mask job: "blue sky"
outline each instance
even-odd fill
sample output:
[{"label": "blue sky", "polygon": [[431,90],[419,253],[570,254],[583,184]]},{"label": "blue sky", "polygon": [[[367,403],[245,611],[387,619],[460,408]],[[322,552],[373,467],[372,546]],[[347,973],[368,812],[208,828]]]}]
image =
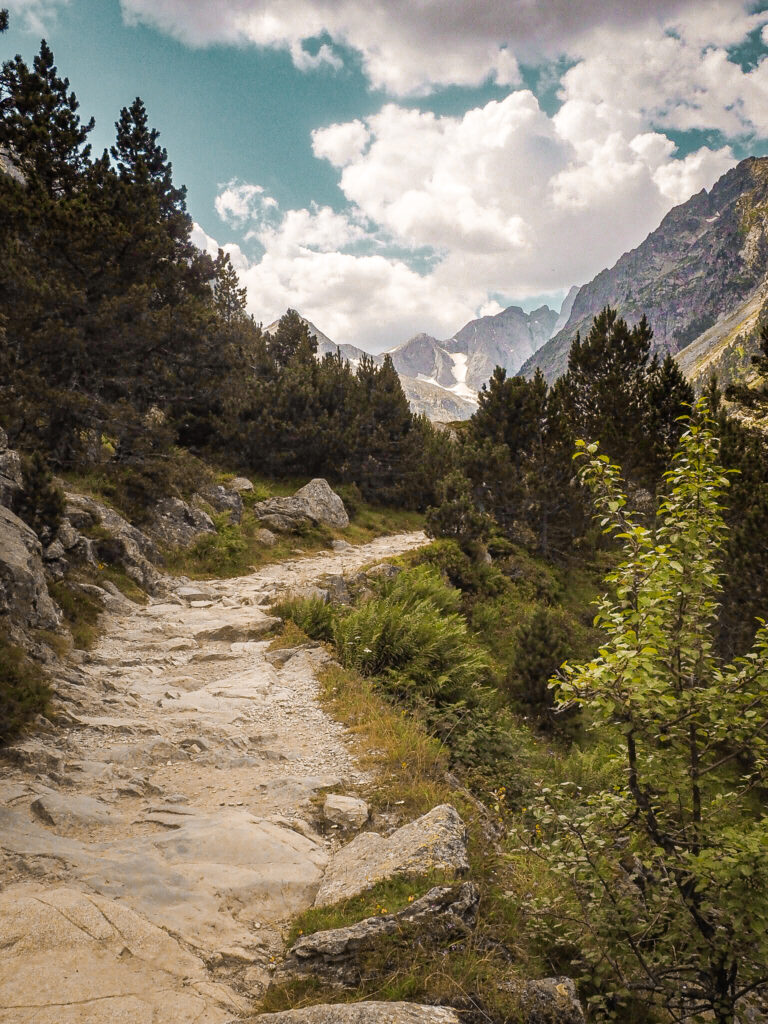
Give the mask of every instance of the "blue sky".
[{"label": "blue sky", "polygon": [[95,115],[94,148],[109,146],[119,109],[141,94],[173,160],[176,181],[185,183],[200,245],[226,245],[248,289],[250,309],[266,323],[293,305],[333,338],[377,350],[395,345],[420,329],[446,338],[472,317],[517,302],[530,309],[546,300],[555,306],[571,283],[583,283],[654,229],[667,210],[713,182],[744,155],[768,153],[768,61],[763,29],[768,17],[741,0],[648,0],[643,4],[558,0],[532,5],[522,0],[424,0],[271,0],[3,0],[11,9],[11,30],[0,41],[3,58],[18,52],[31,61],[44,34],[88,115]]}]

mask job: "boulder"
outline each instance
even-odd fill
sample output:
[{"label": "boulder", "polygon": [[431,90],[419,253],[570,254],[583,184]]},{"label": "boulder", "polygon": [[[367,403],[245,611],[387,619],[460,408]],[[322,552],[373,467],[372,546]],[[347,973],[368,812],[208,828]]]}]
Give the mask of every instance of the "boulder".
[{"label": "boulder", "polygon": [[336,552],[345,552],[353,550],[353,545],[342,539],[334,539],[331,544],[332,550]]},{"label": "boulder", "polygon": [[17,495],[23,487],[23,482],[20,457],[17,452],[8,447],[7,433],[0,427],[0,505],[11,507]]},{"label": "boulder", "polygon": [[349,605],[353,602],[350,591],[346,581],[342,575],[335,574],[333,575],[325,575],[322,579],[322,585],[328,595],[328,601],[333,604],[344,605]]},{"label": "boulder", "polygon": [[460,1018],[456,1011],[447,1007],[429,1006],[405,1002],[364,1001],[351,1003],[324,1004],[274,1013],[257,1015],[253,1019],[254,1024],[460,1024]]},{"label": "boulder", "polygon": [[366,802],[359,798],[337,794],[328,794],[324,802],[323,813],[327,821],[345,828],[354,828],[358,829],[365,825],[370,815],[370,811]]},{"label": "boulder", "polygon": [[314,906],[327,906],[360,894],[382,881],[395,877],[416,877],[425,875],[432,871],[442,871],[452,876],[469,870],[465,826],[457,811],[451,805],[445,804],[436,807],[418,819],[400,828],[387,838],[375,833],[367,832],[359,835],[335,854],[326,872],[314,901]]},{"label": "boulder", "polygon": [[272,498],[256,504],[253,509],[254,515],[261,525],[271,531],[275,531],[279,533],[293,533],[298,532],[311,525],[312,521],[303,503],[297,505],[292,498]]},{"label": "boulder", "polygon": [[[130,577],[140,586],[151,593],[161,592],[165,589],[163,578],[152,563],[162,564],[162,558],[156,545],[145,533],[130,524],[114,510],[87,496],[66,492],[66,520],[77,536],[76,549],[93,558],[122,566]],[[81,537],[77,531],[89,529],[100,526],[107,535],[93,539]],[[66,550],[71,534],[67,533],[67,541],[63,538],[60,528],[59,537]]]},{"label": "boulder", "polygon": [[54,629],[60,624],[61,614],[48,594],[43,566],[41,545],[34,531],[5,506],[0,506],[0,617],[7,615],[12,622],[24,628]]},{"label": "boulder", "polygon": [[468,882],[458,886],[436,886],[405,909],[393,914],[380,914],[347,927],[317,932],[302,938],[294,944],[280,970],[282,976],[301,975],[321,976],[334,983],[349,986],[359,985],[361,978],[361,972],[357,959],[359,955],[371,949],[381,936],[396,934],[410,927],[417,928],[425,940],[441,941],[468,933],[476,923],[479,893],[474,883]]},{"label": "boulder", "polygon": [[255,532],[255,539],[261,544],[267,547],[274,547],[277,543],[277,537],[268,528],[261,528]]},{"label": "boulder", "polygon": [[192,500],[196,506],[201,501],[205,502],[218,512],[229,512],[230,524],[238,524],[242,520],[243,504],[239,492],[227,489],[220,485],[209,485],[199,490],[194,496]]},{"label": "boulder", "polygon": [[203,534],[217,532],[210,516],[199,508],[195,508],[178,498],[167,498],[159,502],[155,507],[146,532],[160,545],[167,548],[187,548]]},{"label": "boulder", "polygon": [[585,1016],[577,995],[573,980],[566,977],[557,977],[530,981],[525,984],[520,995],[521,1008],[525,1015],[526,1024],[585,1024]]},{"label": "boulder", "polygon": [[252,492],[254,489],[252,482],[244,477],[236,477],[227,483],[228,489],[238,493],[243,493]]},{"label": "boulder", "polygon": [[346,528],[350,523],[342,500],[323,479],[315,479],[298,491],[291,497],[276,497],[254,504],[253,509],[255,517],[262,523],[279,532],[298,532],[309,525],[322,524],[339,528]]},{"label": "boulder", "polygon": [[332,490],[327,481],[321,478],[316,478],[297,491],[294,497],[306,502],[311,516],[317,521],[326,525],[345,530],[349,525],[349,518],[342,499]]}]

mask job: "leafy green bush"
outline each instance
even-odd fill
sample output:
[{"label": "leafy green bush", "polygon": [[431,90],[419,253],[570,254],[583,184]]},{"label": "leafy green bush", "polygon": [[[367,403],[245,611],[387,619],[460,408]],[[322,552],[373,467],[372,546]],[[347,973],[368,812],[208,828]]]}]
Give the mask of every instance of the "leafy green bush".
[{"label": "leafy green bush", "polygon": [[301,630],[315,640],[329,641],[333,639],[333,628],[334,612],[332,606],[326,603],[321,598],[289,598],[272,606],[271,610],[274,614],[287,621],[292,622]]},{"label": "leafy green bush", "polygon": [[37,714],[45,710],[50,694],[50,689],[47,681],[41,670],[28,659],[22,649],[11,643],[7,635],[0,634],[0,743],[6,742],[16,735],[23,725]]},{"label": "leafy green bush", "polygon": [[239,571],[245,573],[249,569],[247,557],[248,543],[240,528],[229,524],[226,515],[216,518],[217,532],[201,534],[184,554],[184,561],[194,572],[214,576],[228,575]]}]

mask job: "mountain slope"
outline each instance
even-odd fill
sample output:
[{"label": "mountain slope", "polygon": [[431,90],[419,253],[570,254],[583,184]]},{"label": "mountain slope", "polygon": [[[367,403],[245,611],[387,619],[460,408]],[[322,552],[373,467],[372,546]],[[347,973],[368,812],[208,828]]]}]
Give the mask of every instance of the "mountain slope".
[{"label": "mountain slope", "polygon": [[768,158],[748,158],[720,178],[709,192],[704,190],[671,211],[639,247],[623,255],[612,268],[604,270],[578,291],[567,323],[522,367],[522,374],[531,375],[539,365],[550,382],[566,371],[569,347],[576,332],[587,333],[593,318],[605,305],[614,306],[632,324],[645,313],[654,331],[654,346],[657,351],[678,353],[707,332],[705,347],[716,345],[732,328],[728,319],[736,308],[749,300],[762,286],[768,266]]}]

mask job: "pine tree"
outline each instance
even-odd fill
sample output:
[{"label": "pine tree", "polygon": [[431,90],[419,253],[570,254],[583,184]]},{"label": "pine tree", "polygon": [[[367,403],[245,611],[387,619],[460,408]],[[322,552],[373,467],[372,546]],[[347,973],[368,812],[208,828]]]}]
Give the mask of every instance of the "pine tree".
[{"label": "pine tree", "polygon": [[570,350],[564,388],[573,435],[599,441],[606,452],[620,463],[629,479],[635,479],[643,467],[647,436],[647,392],[651,341],[653,335],[645,316],[631,329],[613,308],[606,307],[595,318],[587,338],[583,341],[577,333]]},{"label": "pine tree", "polygon": [[269,335],[267,342],[268,353],[278,367],[284,367],[295,357],[303,352],[306,355],[314,356],[317,350],[317,340],[315,335],[311,335],[307,325],[295,309],[288,309],[285,315],[279,319],[278,325],[274,332]]},{"label": "pine tree", "polygon": [[173,182],[172,165],[168,159],[167,151],[158,143],[160,132],[149,127],[146,108],[141,98],[137,97],[130,107],[121,109],[119,120],[115,123],[116,143],[110,150],[120,177],[140,187],[149,186],[158,198],[160,216],[164,221],[186,214],[186,190],[184,186],[176,187]]},{"label": "pine tree", "polygon": [[69,91],[69,79],[60,77],[48,44],[43,40],[31,71],[19,55],[5,62],[0,71],[0,146],[26,179],[27,187],[44,191],[50,197],[72,196],[77,190],[80,180],[90,161],[91,148],[86,139],[94,127],[93,117],[83,125],[78,114],[79,104],[74,92]]},{"label": "pine tree", "polygon": [[246,319],[246,309],[247,291],[246,287],[241,287],[237,273],[232,265],[230,256],[219,247],[214,266],[213,291],[215,308],[219,316],[227,327],[231,327]]},{"label": "pine tree", "polygon": [[3,8],[4,9],[0,9],[0,33],[8,30],[9,24],[9,13],[7,9]]},{"label": "pine tree", "polygon": [[695,398],[694,389],[685,378],[677,363],[671,355],[667,354],[662,362],[653,361],[648,375],[646,452],[642,460],[645,464],[645,478],[649,485],[660,485],[664,474],[669,466],[685,427],[684,417],[689,414]]}]

